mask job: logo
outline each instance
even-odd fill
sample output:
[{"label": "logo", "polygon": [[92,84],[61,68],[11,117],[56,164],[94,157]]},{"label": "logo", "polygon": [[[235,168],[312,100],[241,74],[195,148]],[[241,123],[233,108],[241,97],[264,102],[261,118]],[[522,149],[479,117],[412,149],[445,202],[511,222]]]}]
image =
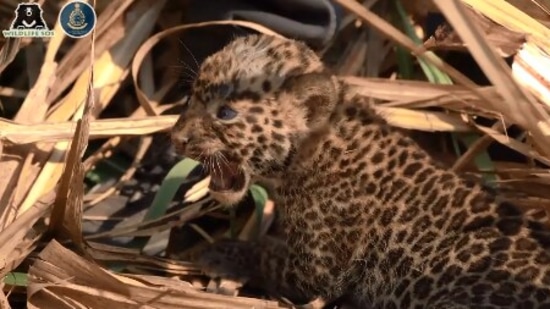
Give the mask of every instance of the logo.
[{"label": "logo", "polygon": [[93,7],[87,3],[82,1],[71,1],[64,5],[61,10],[59,16],[59,24],[66,35],[73,38],[82,38],[90,34],[95,27],[97,18]]},{"label": "logo", "polygon": [[48,28],[43,18],[43,11],[38,3],[24,2],[26,3],[19,3],[15,12],[15,17],[12,22],[9,30],[3,30],[2,32],[5,38],[16,37],[20,38],[27,37],[52,37],[55,33]]}]

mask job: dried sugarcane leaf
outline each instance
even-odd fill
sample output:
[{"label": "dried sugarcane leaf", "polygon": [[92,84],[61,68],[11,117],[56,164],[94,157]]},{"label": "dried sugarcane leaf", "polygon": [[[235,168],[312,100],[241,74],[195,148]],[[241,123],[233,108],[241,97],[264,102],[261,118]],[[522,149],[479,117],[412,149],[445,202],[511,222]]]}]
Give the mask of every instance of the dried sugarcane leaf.
[{"label": "dried sugarcane leaf", "polygon": [[29,270],[28,307],[34,309],[64,308],[70,305],[91,308],[103,308],[111,306],[115,308],[146,308],[167,309],[194,308],[199,309],[238,308],[280,308],[276,302],[242,297],[232,297],[201,292],[186,284],[180,284],[176,279],[148,280],[153,283],[142,280],[115,275],[94,263],[83,258],[68,250],[55,241],[51,241],[40,254]]}]

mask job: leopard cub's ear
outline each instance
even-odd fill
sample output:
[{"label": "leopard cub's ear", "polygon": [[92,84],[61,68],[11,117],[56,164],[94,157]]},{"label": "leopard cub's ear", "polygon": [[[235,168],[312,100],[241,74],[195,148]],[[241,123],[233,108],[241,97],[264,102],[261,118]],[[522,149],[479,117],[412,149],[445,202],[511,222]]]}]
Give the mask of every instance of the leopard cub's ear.
[{"label": "leopard cub's ear", "polygon": [[296,103],[302,105],[307,111],[307,121],[308,127],[312,128],[328,119],[339,99],[339,95],[341,86],[335,76],[327,72],[314,72],[292,77],[286,80],[283,87],[287,92],[291,93],[297,98]]}]

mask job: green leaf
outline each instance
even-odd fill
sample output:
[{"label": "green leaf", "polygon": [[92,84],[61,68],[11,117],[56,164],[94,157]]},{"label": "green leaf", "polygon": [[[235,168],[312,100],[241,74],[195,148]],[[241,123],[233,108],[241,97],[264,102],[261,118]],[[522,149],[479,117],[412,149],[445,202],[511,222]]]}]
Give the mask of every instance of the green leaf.
[{"label": "green leaf", "polygon": [[116,154],[111,157],[107,159],[101,161],[96,164],[95,168],[90,171],[86,174],[86,180],[91,182],[97,184],[103,183],[111,179],[117,179],[121,177],[129,167],[131,163],[121,155]]},{"label": "green leaf", "polygon": [[[475,156],[474,162],[478,170],[488,172],[494,172],[495,168],[493,163],[487,151],[484,151]],[[459,138],[463,144],[469,147],[474,143],[480,138],[480,134],[471,133],[466,134],[461,134]],[[483,178],[487,186],[494,187],[497,180],[496,176],[492,173],[483,173]]]},{"label": "green leaf", "polygon": [[[144,222],[157,219],[165,215],[169,206],[179,188],[185,181],[189,175],[199,164],[197,161],[186,158],[176,164],[169,172],[163,181],[152,203],[144,217],[142,222]],[[149,240],[151,236],[143,236],[134,238],[129,245],[133,248],[143,249]]]},{"label": "green leaf", "polygon": [[[437,84],[452,84],[452,80],[447,74],[440,70],[436,67],[428,63],[421,59],[418,59],[420,66],[426,77],[430,82]],[[395,5],[403,26],[405,33],[418,45],[422,45],[422,40],[415,34],[414,28],[407,15],[400,1],[399,0],[395,0]],[[426,53],[432,53],[431,51]]]},{"label": "green leaf", "polygon": [[262,187],[258,185],[254,184],[249,189],[250,192],[255,204],[255,208],[257,219],[257,223],[258,223],[256,227],[257,234],[259,233],[263,217],[263,216],[265,205],[269,197],[267,191]]},{"label": "green leaf", "polygon": [[28,284],[28,277],[26,273],[16,272],[9,272],[4,278],[4,283],[8,285],[26,287]]},{"label": "green leaf", "polygon": [[[255,207],[255,212],[257,225],[255,227],[255,235],[259,234],[264,212],[265,205],[268,199],[268,194],[266,190],[262,187],[256,184],[250,186],[248,191],[252,197]],[[237,220],[236,207],[232,207],[227,211],[229,211],[230,221],[229,236],[234,239],[238,234],[236,220]]]},{"label": "green leaf", "polygon": [[410,53],[402,47],[398,46],[397,48],[396,46],[397,61],[400,79],[411,79],[413,75],[413,61]]}]

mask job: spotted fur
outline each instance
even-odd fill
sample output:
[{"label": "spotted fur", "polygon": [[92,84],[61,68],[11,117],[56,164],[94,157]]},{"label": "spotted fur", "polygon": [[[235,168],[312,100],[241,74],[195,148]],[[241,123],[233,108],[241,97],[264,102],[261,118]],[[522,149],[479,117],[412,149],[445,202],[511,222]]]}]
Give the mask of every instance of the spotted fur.
[{"label": "spotted fur", "polygon": [[[374,308],[526,308],[550,308],[550,236],[541,221],[526,216],[514,205],[497,199],[494,193],[439,166],[405,132],[389,126],[371,108],[325,70],[319,58],[302,43],[265,35],[255,35],[236,39],[222,50],[206,59],[200,69],[189,104],[173,129],[173,140],[181,154],[201,161],[221,178],[226,170],[219,165],[238,164],[244,180],[242,186],[225,190],[211,189],[213,197],[226,204],[234,204],[242,199],[251,181],[271,179],[271,195],[275,200],[282,233],[276,238],[266,237],[255,242],[221,241],[205,251],[199,261],[211,276],[235,276],[249,279],[276,293],[302,300],[317,298],[334,299],[344,295],[360,307],[370,304]],[[218,119],[223,108],[236,112],[230,120]]]}]

